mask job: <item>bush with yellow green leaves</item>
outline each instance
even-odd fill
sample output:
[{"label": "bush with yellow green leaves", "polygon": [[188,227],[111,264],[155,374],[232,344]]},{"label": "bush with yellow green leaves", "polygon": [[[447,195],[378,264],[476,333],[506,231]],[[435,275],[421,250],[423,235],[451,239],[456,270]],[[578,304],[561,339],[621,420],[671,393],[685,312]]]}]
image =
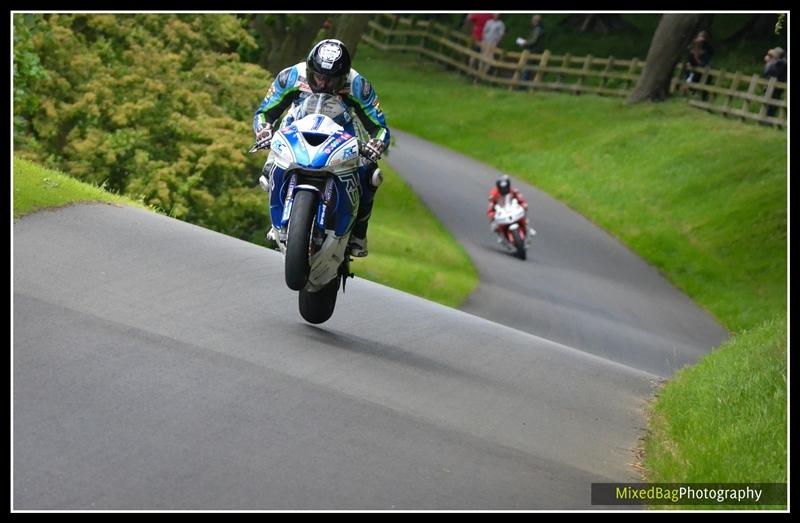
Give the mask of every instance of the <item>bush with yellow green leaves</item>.
[{"label": "bush with yellow green leaves", "polygon": [[264,227],[266,216],[265,196],[255,187],[263,156],[246,154],[252,141],[251,118],[273,78],[256,64],[244,62],[241,57],[252,53],[257,45],[241,16],[211,14],[14,14],[14,150],[20,155],[65,172],[81,180],[139,198],[177,218],[253,241]]}]

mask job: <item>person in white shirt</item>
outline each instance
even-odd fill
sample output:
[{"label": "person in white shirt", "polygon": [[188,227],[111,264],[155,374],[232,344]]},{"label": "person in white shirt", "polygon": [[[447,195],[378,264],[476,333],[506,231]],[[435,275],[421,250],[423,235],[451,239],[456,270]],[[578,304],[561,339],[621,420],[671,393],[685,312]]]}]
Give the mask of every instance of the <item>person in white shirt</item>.
[{"label": "person in white shirt", "polygon": [[480,74],[486,74],[490,67],[489,61],[493,59],[495,51],[505,32],[505,24],[500,18],[500,14],[494,14],[492,19],[488,20],[484,26],[481,44],[482,50],[482,60],[479,69]]}]

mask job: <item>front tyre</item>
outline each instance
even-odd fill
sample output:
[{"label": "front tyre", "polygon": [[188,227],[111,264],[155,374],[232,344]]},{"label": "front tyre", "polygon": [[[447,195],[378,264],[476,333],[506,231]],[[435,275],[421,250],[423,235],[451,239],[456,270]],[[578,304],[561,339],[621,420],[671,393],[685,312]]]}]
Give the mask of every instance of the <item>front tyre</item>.
[{"label": "front tyre", "polygon": [[316,205],[317,195],[313,192],[302,190],[295,194],[292,206],[290,217],[285,260],[285,278],[287,286],[291,289],[298,291],[304,288],[307,282],[309,271],[309,263],[311,231],[316,213]]},{"label": "front tyre", "polygon": [[523,238],[522,238],[518,229],[512,231],[514,241],[514,245],[516,249],[516,255],[519,259],[524,260],[526,259],[526,251],[525,242]]},{"label": "front tyre", "polygon": [[341,277],[337,276],[327,284],[319,292],[309,292],[306,290],[301,290],[299,294],[299,310],[302,317],[311,324],[318,324],[326,321],[333,315]]}]

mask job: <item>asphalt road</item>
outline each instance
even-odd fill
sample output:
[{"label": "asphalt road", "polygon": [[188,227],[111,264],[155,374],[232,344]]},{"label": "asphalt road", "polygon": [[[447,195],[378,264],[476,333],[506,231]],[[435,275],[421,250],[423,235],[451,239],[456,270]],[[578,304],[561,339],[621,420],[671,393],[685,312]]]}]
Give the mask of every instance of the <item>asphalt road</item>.
[{"label": "asphalt road", "polygon": [[[332,319],[321,326],[307,325],[298,315],[296,294],[285,287],[279,253],[143,210],[96,204],[35,213],[13,225],[13,510],[301,510],[488,510],[591,509],[590,483],[639,479],[630,464],[644,424],[642,408],[657,376],[541,337],[362,280],[350,281]],[[546,247],[563,243],[580,253],[583,242],[554,235],[537,202],[541,239],[532,261],[523,264],[492,251],[490,239],[482,245],[488,255],[535,272],[539,266],[562,278]],[[580,327],[577,320],[629,327],[637,315],[621,321],[595,298],[579,310],[572,290],[560,298],[569,331]],[[621,296],[637,296],[638,283],[619,271],[602,282]],[[599,245],[568,264],[573,278],[584,278],[577,269],[603,247]],[[489,173],[463,174],[476,180]],[[542,334],[554,339],[552,327]]]},{"label": "asphalt road", "polygon": [[674,287],[655,269],[642,261],[617,240],[581,216],[537,189],[512,177],[512,184],[521,190],[529,203],[529,220],[537,232],[525,261],[515,258],[497,244],[485,213],[490,189],[500,172],[491,167],[403,132],[392,130],[395,141],[386,158],[467,251],[480,272],[480,285],[461,308],[465,311],[562,344],[665,377],[682,367],[695,361],[727,338],[728,334],[712,317]]},{"label": "asphalt road", "polygon": [[497,246],[485,219],[486,196],[498,172],[484,165],[398,131],[388,159],[468,250],[480,271],[481,285],[459,311],[363,280],[350,281],[332,319],[320,326],[307,325],[298,315],[296,294],[285,287],[279,253],[146,211],[97,204],[40,212],[15,222],[13,230],[13,508],[17,510],[513,510],[602,508],[590,505],[591,482],[639,481],[632,464],[644,424],[643,408],[656,382],[719,344],[728,335],[713,319],[614,239],[556,201],[515,179],[531,203],[531,219],[538,232],[527,261],[517,260]]}]

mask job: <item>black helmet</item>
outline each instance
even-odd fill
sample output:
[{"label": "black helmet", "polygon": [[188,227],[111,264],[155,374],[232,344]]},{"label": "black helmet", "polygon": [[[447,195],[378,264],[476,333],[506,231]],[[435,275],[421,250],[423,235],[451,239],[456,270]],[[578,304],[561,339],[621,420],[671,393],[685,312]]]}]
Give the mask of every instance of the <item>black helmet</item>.
[{"label": "black helmet", "polygon": [[501,175],[496,181],[496,186],[501,195],[505,196],[509,193],[510,187],[510,179],[508,175]]},{"label": "black helmet", "polygon": [[351,69],[351,60],[349,52],[346,47],[341,41],[333,39],[327,39],[321,41],[314,46],[308,55],[306,65],[307,80],[312,92],[319,93],[321,92],[335,94],[345,86]]}]

